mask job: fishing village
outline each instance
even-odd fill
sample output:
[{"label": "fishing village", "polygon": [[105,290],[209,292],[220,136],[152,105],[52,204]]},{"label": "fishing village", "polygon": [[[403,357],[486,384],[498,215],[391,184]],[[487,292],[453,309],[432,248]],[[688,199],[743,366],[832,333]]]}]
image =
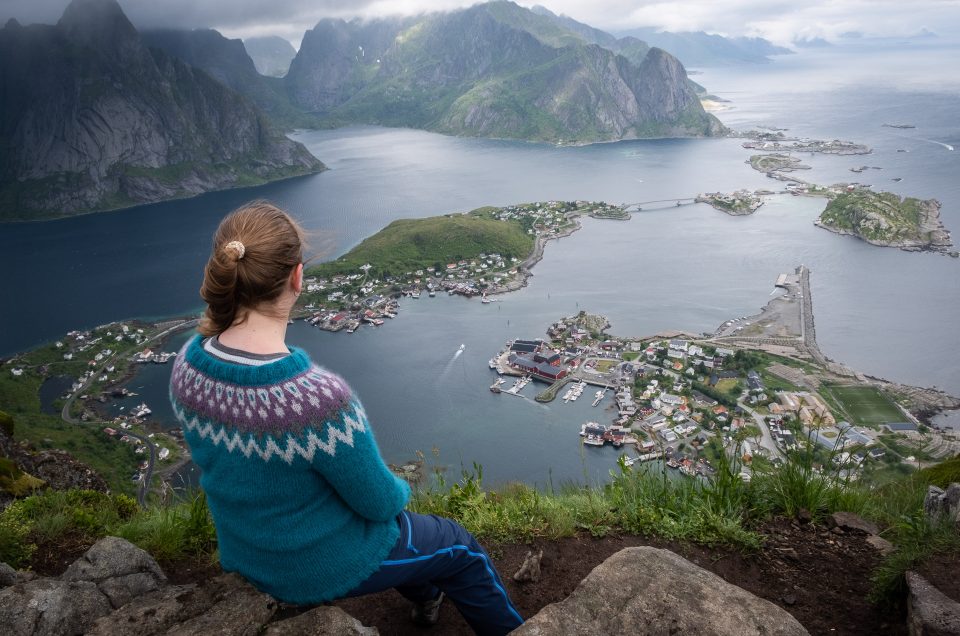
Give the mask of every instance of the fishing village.
[{"label": "fishing village", "polygon": [[[484,305],[498,301],[495,296],[519,289],[525,285],[531,269],[541,258],[547,241],[570,235],[581,227],[578,217],[585,215],[595,218],[625,220],[631,218],[623,206],[599,202],[577,201],[547,201],[501,207],[481,208],[465,215],[449,215],[440,219],[470,217],[499,224],[520,234],[522,251],[510,254],[495,250],[483,251],[451,260],[435,260],[422,253],[412,260],[409,269],[383,265],[383,254],[375,253],[370,258],[377,266],[365,260],[353,269],[341,265],[341,261],[350,262],[352,253],[307,273],[304,280],[303,309],[297,316],[326,331],[354,333],[361,325],[379,326],[399,313],[399,298],[432,298],[439,294],[456,295],[468,298],[479,297]],[[393,232],[389,226],[374,238]]]},{"label": "fishing village", "polygon": [[668,332],[638,339],[610,336],[606,318],[583,312],[557,321],[548,328],[546,339],[512,340],[488,362],[496,376],[489,390],[496,394],[557,403],[561,408],[580,399],[592,399],[592,407],[601,407],[595,417],[571,427],[585,447],[611,446],[625,451],[620,460],[626,466],[658,459],[682,474],[710,476],[721,459],[735,461],[743,480],[750,480],[754,471],[782,462],[787,451],[809,450],[823,466],[829,464],[853,480],[865,469],[882,469],[900,464],[917,467],[960,452],[960,437],[948,429],[940,429],[914,415],[947,396],[870,378],[825,359],[816,347],[809,293],[809,271],[802,266],[775,279],[776,295],[759,314],[727,320],[712,333]]}]

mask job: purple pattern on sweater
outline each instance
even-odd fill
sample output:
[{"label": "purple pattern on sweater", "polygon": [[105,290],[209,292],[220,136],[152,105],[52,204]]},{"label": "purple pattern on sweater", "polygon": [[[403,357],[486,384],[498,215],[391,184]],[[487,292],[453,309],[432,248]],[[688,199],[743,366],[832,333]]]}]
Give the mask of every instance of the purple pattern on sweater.
[{"label": "purple pattern on sweater", "polygon": [[224,424],[241,432],[257,435],[284,433],[298,434],[304,429],[335,417],[351,400],[351,390],[344,380],[335,374],[315,365],[283,382],[258,386],[240,386],[207,376],[195,368],[182,356],[177,356],[172,370],[171,384],[179,402],[202,418]]}]

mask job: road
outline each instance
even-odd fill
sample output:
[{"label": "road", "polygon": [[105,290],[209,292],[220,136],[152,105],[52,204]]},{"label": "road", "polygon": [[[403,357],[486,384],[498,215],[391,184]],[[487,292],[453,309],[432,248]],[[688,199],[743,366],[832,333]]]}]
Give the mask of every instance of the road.
[{"label": "road", "polygon": [[769,451],[772,457],[783,457],[783,454],[775,442],[764,418],[746,405],[741,399],[737,403],[742,410],[752,416],[761,432],[761,438],[760,445]]},{"label": "road", "polygon": [[[105,421],[83,422],[72,416],[70,411],[75,400],[80,395],[91,385],[95,378],[99,377],[107,367],[114,363],[120,356],[119,352],[104,359],[102,365],[65,401],[61,414],[62,419],[69,424],[80,425],[86,424],[99,426],[113,424]],[[147,435],[126,431],[125,434],[140,440],[149,450],[148,466],[138,485],[137,499],[140,507],[146,507],[146,496],[149,491],[151,481],[157,456],[157,447]],[[189,319],[175,324],[143,341],[142,345],[146,346],[151,342],[158,340],[175,331],[197,324],[198,319]]]}]

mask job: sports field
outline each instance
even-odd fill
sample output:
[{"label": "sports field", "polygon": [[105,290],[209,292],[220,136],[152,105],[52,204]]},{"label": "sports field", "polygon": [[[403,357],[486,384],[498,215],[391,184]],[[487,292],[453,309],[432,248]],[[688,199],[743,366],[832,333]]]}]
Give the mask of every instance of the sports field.
[{"label": "sports field", "polygon": [[868,386],[822,386],[820,391],[830,395],[838,402],[849,417],[854,425],[877,425],[890,422],[901,422],[906,419],[904,415],[890,399],[876,388]]}]

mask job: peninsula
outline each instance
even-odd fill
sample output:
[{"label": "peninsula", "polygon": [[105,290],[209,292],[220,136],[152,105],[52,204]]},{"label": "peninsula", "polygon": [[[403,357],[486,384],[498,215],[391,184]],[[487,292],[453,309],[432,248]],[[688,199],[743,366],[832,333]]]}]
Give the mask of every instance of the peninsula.
[{"label": "peninsula", "polygon": [[394,222],[338,259],[308,269],[305,273],[305,291],[301,299],[311,323],[325,330],[354,332],[362,323],[381,325],[385,318],[394,318],[399,308],[394,299],[403,295],[418,299],[425,293],[431,297],[439,293],[469,297],[481,296],[484,303],[494,302],[489,297],[518,289],[526,284],[531,268],[541,259],[547,241],[570,235],[581,227],[578,218],[583,215],[606,219],[630,219],[623,207],[603,202],[571,201],[547,201],[502,207],[483,207],[464,214],[453,214],[422,219],[405,219]]},{"label": "peninsula", "polygon": [[[758,314],[729,319],[711,333],[693,334],[673,330],[639,338],[610,334],[608,319],[583,312],[562,319],[549,326],[546,339],[511,340],[489,363],[499,376],[490,388],[495,394],[526,397],[546,402],[562,399],[560,406],[577,401],[589,385],[593,408],[609,403],[579,429],[584,445],[635,449],[638,455],[625,457],[626,464],[659,459],[687,474],[711,474],[722,454],[744,460],[744,480],[755,470],[783,460],[788,452],[809,447],[823,463],[833,463],[853,478],[865,468],[892,467],[947,459],[960,451],[960,436],[931,426],[923,419],[931,410],[960,407],[960,400],[935,390],[906,386],[863,375],[824,357],[816,343],[808,269],[801,265],[793,272],[781,274],[775,283],[780,292]],[[512,385],[503,376],[517,377]]]}]

